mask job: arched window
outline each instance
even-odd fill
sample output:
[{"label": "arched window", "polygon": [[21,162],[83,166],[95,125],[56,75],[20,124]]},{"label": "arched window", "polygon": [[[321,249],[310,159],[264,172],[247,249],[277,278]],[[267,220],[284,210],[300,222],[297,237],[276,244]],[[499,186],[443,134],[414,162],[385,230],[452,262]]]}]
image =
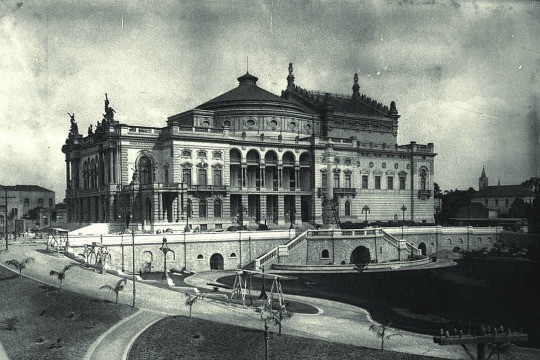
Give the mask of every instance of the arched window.
[{"label": "arched window", "polygon": [[234,252],[230,254],[230,258],[236,258],[237,257],[236,252],[235,254]]},{"label": "arched window", "polygon": [[197,260],[201,260],[205,258],[202,256],[204,255],[200,254],[197,256]]},{"label": "arched window", "polygon": [[321,259],[328,259],[330,258],[329,254],[329,250],[325,249],[323,249],[321,253]]},{"label": "arched window", "polygon": [[139,163],[138,165],[140,184],[143,185],[150,184],[153,182],[152,175],[152,165],[151,161],[148,156],[144,156],[139,159]]},{"label": "arched window", "polygon": [[459,238],[458,241],[459,244],[463,244],[463,239],[461,238]]},{"label": "arched window", "polygon": [[206,200],[200,200],[199,203],[199,217],[202,218],[206,218],[207,216],[207,205]]},{"label": "arched window", "polygon": [[219,218],[222,217],[222,204],[221,200],[217,199],[214,202],[214,216],[215,218]]},{"label": "arched window", "polygon": [[348,200],[346,200],[344,205],[345,207],[345,216],[351,216],[351,202]]},{"label": "arched window", "polygon": [[426,169],[425,168],[421,168],[419,172],[420,180],[420,189],[423,190],[427,190],[428,188],[428,174]]}]

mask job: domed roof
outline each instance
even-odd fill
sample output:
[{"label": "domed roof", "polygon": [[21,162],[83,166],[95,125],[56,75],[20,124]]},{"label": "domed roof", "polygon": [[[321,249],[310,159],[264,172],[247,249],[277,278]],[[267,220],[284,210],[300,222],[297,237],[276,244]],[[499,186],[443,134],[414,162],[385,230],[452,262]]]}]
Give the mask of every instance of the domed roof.
[{"label": "domed roof", "polygon": [[261,88],[256,85],[258,78],[248,73],[237,78],[239,85],[235,88],[196,107],[200,109],[214,110],[224,108],[250,106],[256,105],[265,107],[286,108],[293,110],[301,110],[300,106],[290,101],[269,92]]}]

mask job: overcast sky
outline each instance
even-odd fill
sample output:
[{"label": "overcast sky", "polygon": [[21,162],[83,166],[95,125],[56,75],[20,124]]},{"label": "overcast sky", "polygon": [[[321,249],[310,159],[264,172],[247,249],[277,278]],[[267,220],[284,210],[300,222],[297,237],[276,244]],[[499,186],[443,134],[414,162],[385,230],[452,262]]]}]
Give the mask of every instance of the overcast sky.
[{"label": "overcast sky", "polygon": [[165,126],[166,117],[192,108],[237,86],[236,78],[246,72],[246,57],[249,57],[249,72],[259,77],[258,85],[278,95],[286,86],[287,66],[292,61],[297,85],[309,89],[350,94],[355,71],[359,74],[360,92],[387,105],[394,99],[400,114],[398,142],[435,143],[435,179],[443,190],[478,186],[478,179],[484,164],[491,185],[520,183],[532,176],[540,176],[540,1],[377,0],[339,1],[242,0],[228,1],[149,1],[147,6],[141,1],[4,1],[0,3],[0,163],[0,184],[37,184],[56,191],[58,202],[65,196],[65,163],[61,149],[69,130],[69,113],[74,111],[81,133],[102,118],[104,93],[108,93],[117,120],[134,125]]}]

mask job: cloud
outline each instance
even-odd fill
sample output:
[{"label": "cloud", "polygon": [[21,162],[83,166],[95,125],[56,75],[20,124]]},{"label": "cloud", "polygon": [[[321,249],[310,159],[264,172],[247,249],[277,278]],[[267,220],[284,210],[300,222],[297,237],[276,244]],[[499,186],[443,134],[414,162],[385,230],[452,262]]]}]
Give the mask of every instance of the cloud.
[{"label": "cloud", "polygon": [[65,187],[63,155],[60,150],[69,129],[68,111],[75,112],[81,132],[102,117],[104,92],[108,93],[117,118],[126,123],[163,127],[168,116],[190,109],[236,86],[236,77],[246,72],[246,58],[249,57],[249,71],[259,77],[259,85],[277,95],[285,88],[288,62],[294,62],[296,82],[304,88],[350,94],[355,71],[360,74],[361,92],[385,104],[395,99],[401,115],[399,141],[435,142],[436,152],[436,179],[443,189],[475,186],[483,163],[492,177],[500,175],[503,183],[518,183],[533,172],[536,151],[534,139],[537,84],[530,80],[538,77],[538,27],[539,9],[523,2],[385,1],[327,1],[239,0],[228,2],[126,1],[114,4],[104,0],[87,1],[26,2],[20,8],[15,1],[0,5],[5,12],[0,21],[0,77],[7,80],[0,84],[0,124],[8,135],[3,135],[0,160],[18,171],[0,174],[0,183],[12,184],[34,182],[55,190],[60,201]]}]

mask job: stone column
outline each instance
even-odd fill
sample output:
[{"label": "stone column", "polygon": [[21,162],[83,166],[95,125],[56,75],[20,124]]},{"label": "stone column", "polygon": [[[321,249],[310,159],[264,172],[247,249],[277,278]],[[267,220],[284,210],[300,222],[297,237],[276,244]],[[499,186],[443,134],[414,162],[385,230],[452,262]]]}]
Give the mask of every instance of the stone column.
[{"label": "stone column", "polygon": [[66,189],[72,189],[73,187],[71,183],[70,182],[70,162],[67,158],[66,160]]},{"label": "stone column", "polygon": [[267,219],[268,214],[267,213],[267,196],[265,195],[260,195],[259,198],[260,210],[261,218],[261,222],[264,222],[266,219],[266,224],[271,223],[271,219]]},{"label": "stone column", "polygon": [[278,165],[278,189],[281,189],[283,186],[283,182],[282,175],[283,171],[282,170],[282,165]]},{"label": "stone column", "polygon": [[300,190],[300,168],[299,166],[295,166],[295,190]]},{"label": "stone column", "polygon": [[278,202],[277,206],[278,218],[278,224],[282,224],[287,223],[288,220],[286,219],[285,218],[284,196],[282,195],[278,195]]},{"label": "stone column", "polygon": [[295,205],[295,209],[296,211],[295,216],[295,223],[298,224],[302,222],[301,215],[301,196],[299,195],[295,195],[295,201],[294,199]]}]

